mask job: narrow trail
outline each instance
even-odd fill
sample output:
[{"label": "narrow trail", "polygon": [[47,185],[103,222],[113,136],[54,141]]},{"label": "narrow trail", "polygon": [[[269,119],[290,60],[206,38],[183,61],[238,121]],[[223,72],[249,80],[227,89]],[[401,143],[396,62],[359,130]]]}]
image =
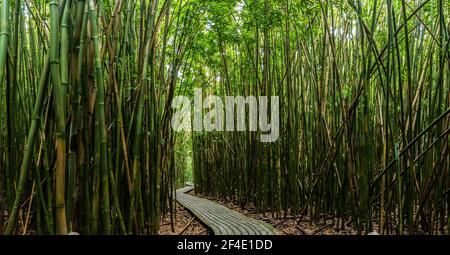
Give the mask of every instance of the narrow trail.
[{"label": "narrow trail", "polygon": [[211,228],[215,235],[276,235],[278,234],[274,228],[270,224],[247,217],[241,214],[215,202],[205,199],[186,194],[188,192],[195,188],[192,186],[187,186],[177,190],[177,198],[178,202],[194,214],[198,219]]}]

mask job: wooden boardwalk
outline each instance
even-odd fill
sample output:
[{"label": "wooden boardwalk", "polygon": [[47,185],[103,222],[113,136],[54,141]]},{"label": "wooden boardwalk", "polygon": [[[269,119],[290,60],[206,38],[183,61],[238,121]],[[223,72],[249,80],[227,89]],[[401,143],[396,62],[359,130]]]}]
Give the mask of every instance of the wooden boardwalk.
[{"label": "wooden boardwalk", "polygon": [[211,228],[215,235],[276,235],[278,234],[272,225],[265,222],[250,218],[219,204],[209,200],[186,194],[188,192],[194,189],[193,185],[177,190],[177,198],[178,202],[194,214],[198,219]]}]

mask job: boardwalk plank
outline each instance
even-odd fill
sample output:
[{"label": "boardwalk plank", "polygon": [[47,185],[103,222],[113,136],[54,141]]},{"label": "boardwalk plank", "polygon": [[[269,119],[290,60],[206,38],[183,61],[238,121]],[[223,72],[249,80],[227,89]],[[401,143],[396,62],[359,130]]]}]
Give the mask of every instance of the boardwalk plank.
[{"label": "boardwalk plank", "polygon": [[195,188],[192,186],[187,186],[184,188],[177,190],[176,195],[177,201],[195,215],[198,219],[211,228],[211,229],[215,235],[278,235],[277,231],[272,226],[265,222],[253,219],[245,216],[224,206],[212,201],[194,196],[186,194]]}]

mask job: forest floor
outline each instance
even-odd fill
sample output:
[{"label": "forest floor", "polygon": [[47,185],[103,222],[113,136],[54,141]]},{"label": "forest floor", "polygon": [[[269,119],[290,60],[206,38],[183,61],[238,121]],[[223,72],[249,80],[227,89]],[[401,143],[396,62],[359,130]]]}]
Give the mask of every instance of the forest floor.
[{"label": "forest floor", "polygon": [[211,235],[212,231],[208,228],[197,218],[190,212],[177,202],[176,205],[176,220],[174,220],[174,232],[172,232],[170,221],[170,214],[166,215],[160,222],[160,234],[163,235]]},{"label": "forest floor", "polygon": [[358,232],[348,223],[344,229],[337,231],[331,219],[326,221],[328,222],[312,223],[306,218],[299,224],[297,224],[297,219],[292,217],[282,218],[276,218],[270,213],[261,213],[253,206],[249,206],[243,209],[235,202],[214,197],[201,196],[201,194],[197,194],[193,191],[186,193],[188,194],[204,198],[211,200],[249,217],[269,223],[281,233],[287,235],[354,235]]}]

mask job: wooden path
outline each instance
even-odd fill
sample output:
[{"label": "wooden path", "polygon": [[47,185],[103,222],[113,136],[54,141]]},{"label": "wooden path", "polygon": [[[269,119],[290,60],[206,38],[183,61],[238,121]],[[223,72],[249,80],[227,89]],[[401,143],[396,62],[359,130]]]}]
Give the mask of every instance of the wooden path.
[{"label": "wooden path", "polygon": [[186,194],[188,192],[194,189],[193,185],[177,190],[177,198],[178,202],[194,214],[198,219],[211,228],[215,235],[276,235],[278,234],[272,225],[265,222],[250,218],[219,204],[209,200]]}]

